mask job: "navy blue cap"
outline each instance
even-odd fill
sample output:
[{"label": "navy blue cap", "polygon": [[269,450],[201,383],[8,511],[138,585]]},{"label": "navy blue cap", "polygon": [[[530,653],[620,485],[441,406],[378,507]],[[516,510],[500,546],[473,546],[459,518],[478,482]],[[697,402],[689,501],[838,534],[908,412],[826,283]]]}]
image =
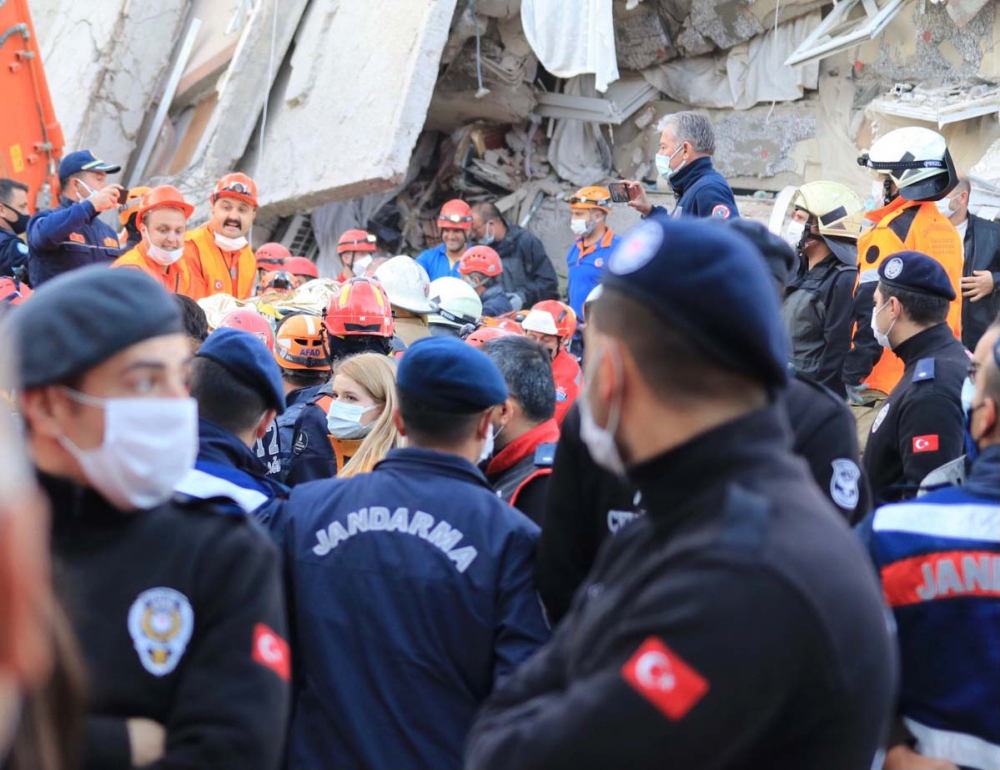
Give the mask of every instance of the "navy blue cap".
[{"label": "navy blue cap", "polygon": [[59,172],[59,180],[64,180],[77,173],[84,171],[116,173],[121,170],[121,166],[110,164],[96,158],[90,150],[79,150],[65,156],[60,163]]},{"label": "navy blue cap", "polygon": [[468,414],[481,411],[504,402],[508,396],[508,390],[502,374],[486,354],[454,337],[427,337],[419,340],[410,346],[399,364],[396,377],[398,390],[417,399],[429,407],[443,412]]},{"label": "navy blue cap", "polygon": [[724,219],[726,225],[748,239],[757,248],[774,278],[784,287],[794,278],[799,261],[795,252],[787,242],[769,231],[767,227],[757,221],[744,218]]},{"label": "navy blue cap", "polygon": [[602,282],[605,288],[619,291],[652,310],[668,325],[692,339],[701,351],[725,368],[751,376],[767,386],[781,386],[787,381],[788,339],[780,314],[778,292],[761,254],[749,240],[727,228],[697,219],[672,220],[655,216],[632,229],[611,254]]},{"label": "navy blue cap", "polygon": [[0,330],[0,339],[16,341],[22,387],[29,388],[64,382],[93,368],[126,348],[153,337],[183,332],[181,312],[169,293],[154,279],[139,270],[112,270],[103,264],[70,271],[48,281],[36,290],[31,298],[9,314],[12,328]]},{"label": "navy blue cap", "polygon": [[238,328],[222,327],[211,333],[198,350],[196,356],[211,360],[228,370],[234,377],[255,390],[264,398],[268,406],[277,410],[278,414],[282,414],[286,407],[284,389],[280,369],[268,347],[257,335]]},{"label": "navy blue cap", "polygon": [[903,290],[940,297],[952,301],[957,297],[946,272],[939,262],[923,253],[914,251],[902,251],[894,254],[883,262],[878,269],[879,279],[885,284]]}]

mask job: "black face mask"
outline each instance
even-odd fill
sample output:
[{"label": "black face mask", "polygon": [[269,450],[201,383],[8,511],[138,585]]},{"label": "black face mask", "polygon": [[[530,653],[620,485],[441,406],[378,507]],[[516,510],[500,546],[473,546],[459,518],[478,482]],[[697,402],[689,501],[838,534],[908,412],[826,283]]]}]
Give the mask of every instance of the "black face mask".
[{"label": "black face mask", "polygon": [[4,204],[4,208],[15,213],[16,217],[13,221],[7,219],[6,215],[0,215],[10,225],[12,230],[16,235],[20,235],[25,232],[30,216],[29,214],[24,214],[15,210]]}]

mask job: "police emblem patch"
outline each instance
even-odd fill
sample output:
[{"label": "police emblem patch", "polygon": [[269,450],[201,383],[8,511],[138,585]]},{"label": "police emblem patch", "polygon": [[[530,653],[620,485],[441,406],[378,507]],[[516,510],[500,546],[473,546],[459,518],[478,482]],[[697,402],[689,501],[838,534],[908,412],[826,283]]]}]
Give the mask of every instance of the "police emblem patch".
[{"label": "police emblem patch", "polygon": [[857,506],[859,499],[859,491],[858,482],[860,478],[860,469],[851,459],[841,458],[832,461],[833,474],[831,479],[830,488],[831,497],[836,504],[846,510],[852,510]]},{"label": "police emblem patch", "polygon": [[194,614],[190,602],[184,594],[168,587],[157,587],[142,591],[132,605],[128,614],[128,629],[142,665],[150,673],[159,678],[175,670],[191,638],[194,625]]},{"label": "police emblem patch", "polygon": [[644,223],[634,228],[614,250],[609,259],[609,268],[611,272],[620,275],[632,273],[644,267],[655,255],[662,244],[663,237],[661,228],[650,223]]},{"label": "police emblem patch", "polygon": [[595,267],[600,268],[604,267],[604,262],[603,258],[597,257],[599,258],[596,258],[594,263]]},{"label": "police emblem patch", "polygon": [[711,218],[724,219],[728,219],[731,213],[729,207],[724,204],[719,204],[712,208]]},{"label": "police emblem patch", "polygon": [[892,280],[898,277],[902,271],[903,267],[903,261],[898,257],[890,260],[885,267],[885,277]]},{"label": "police emblem patch", "polygon": [[223,282],[220,280],[216,280],[214,283],[214,289],[217,291],[221,291],[223,288]]},{"label": "police emblem patch", "polygon": [[303,452],[308,446],[309,441],[308,436],[305,432],[301,431],[295,435],[293,446],[293,454],[297,456]]},{"label": "police emblem patch", "polygon": [[890,403],[887,402],[878,413],[872,426],[871,432],[875,433],[878,429],[886,417],[890,407]]}]

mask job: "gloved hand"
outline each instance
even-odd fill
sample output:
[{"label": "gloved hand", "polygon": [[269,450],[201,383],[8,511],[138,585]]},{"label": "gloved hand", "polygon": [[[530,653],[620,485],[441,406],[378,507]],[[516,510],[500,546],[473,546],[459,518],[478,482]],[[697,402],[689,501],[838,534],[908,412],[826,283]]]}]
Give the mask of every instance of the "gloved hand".
[{"label": "gloved hand", "polygon": [[521,310],[524,304],[524,302],[520,295],[514,292],[505,293],[512,306],[512,308],[515,312]]},{"label": "gloved hand", "polygon": [[864,392],[868,390],[869,386],[865,383],[861,383],[853,386],[850,385],[846,386],[847,398],[848,403],[852,405],[864,405],[868,400],[865,396]]}]

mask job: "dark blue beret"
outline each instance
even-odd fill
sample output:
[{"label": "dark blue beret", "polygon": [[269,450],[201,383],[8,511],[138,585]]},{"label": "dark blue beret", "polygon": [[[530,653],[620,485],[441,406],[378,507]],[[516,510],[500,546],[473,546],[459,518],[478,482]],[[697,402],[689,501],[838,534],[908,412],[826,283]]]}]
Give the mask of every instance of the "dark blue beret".
[{"label": "dark blue beret", "polygon": [[265,343],[255,334],[236,328],[223,327],[213,332],[200,347],[195,356],[211,360],[228,370],[233,376],[262,395],[269,407],[277,410],[278,414],[282,414],[286,407],[284,390],[280,368]]},{"label": "dark blue beret", "polygon": [[397,375],[397,387],[400,392],[412,396],[433,409],[451,413],[474,413],[502,403],[508,398],[508,389],[500,371],[486,354],[454,337],[427,337],[419,340],[409,347],[398,366]]},{"label": "dark blue beret", "polygon": [[923,253],[914,251],[899,252],[884,260],[878,270],[879,279],[887,285],[908,291],[936,296],[952,301],[956,299],[955,291],[944,268],[937,261]]},{"label": "dark blue beret", "polygon": [[656,217],[644,221],[629,232],[612,253],[602,283],[608,288],[618,290],[649,308],[671,327],[691,338],[698,348],[723,367],[750,376],[768,386],[782,386],[787,380],[788,340],[780,315],[778,293],[771,275],[758,249],[746,238],[706,220]]},{"label": "dark blue beret", "polygon": [[63,382],[84,373],[129,347],[150,338],[183,332],[181,312],[171,296],[156,280],[138,270],[110,269],[103,264],[70,271],[48,281],[35,292],[32,297],[9,314],[12,327],[2,338],[16,340],[22,387],[30,388]]},{"label": "dark blue beret", "polygon": [[79,150],[65,156],[60,163],[59,172],[59,179],[64,180],[77,173],[85,171],[116,173],[120,170],[120,166],[107,163],[96,158],[90,150]]},{"label": "dark blue beret", "polygon": [[766,226],[755,220],[743,218],[725,220],[726,225],[748,239],[759,251],[773,277],[784,287],[794,278],[799,261],[795,252],[786,241],[770,232]]}]

